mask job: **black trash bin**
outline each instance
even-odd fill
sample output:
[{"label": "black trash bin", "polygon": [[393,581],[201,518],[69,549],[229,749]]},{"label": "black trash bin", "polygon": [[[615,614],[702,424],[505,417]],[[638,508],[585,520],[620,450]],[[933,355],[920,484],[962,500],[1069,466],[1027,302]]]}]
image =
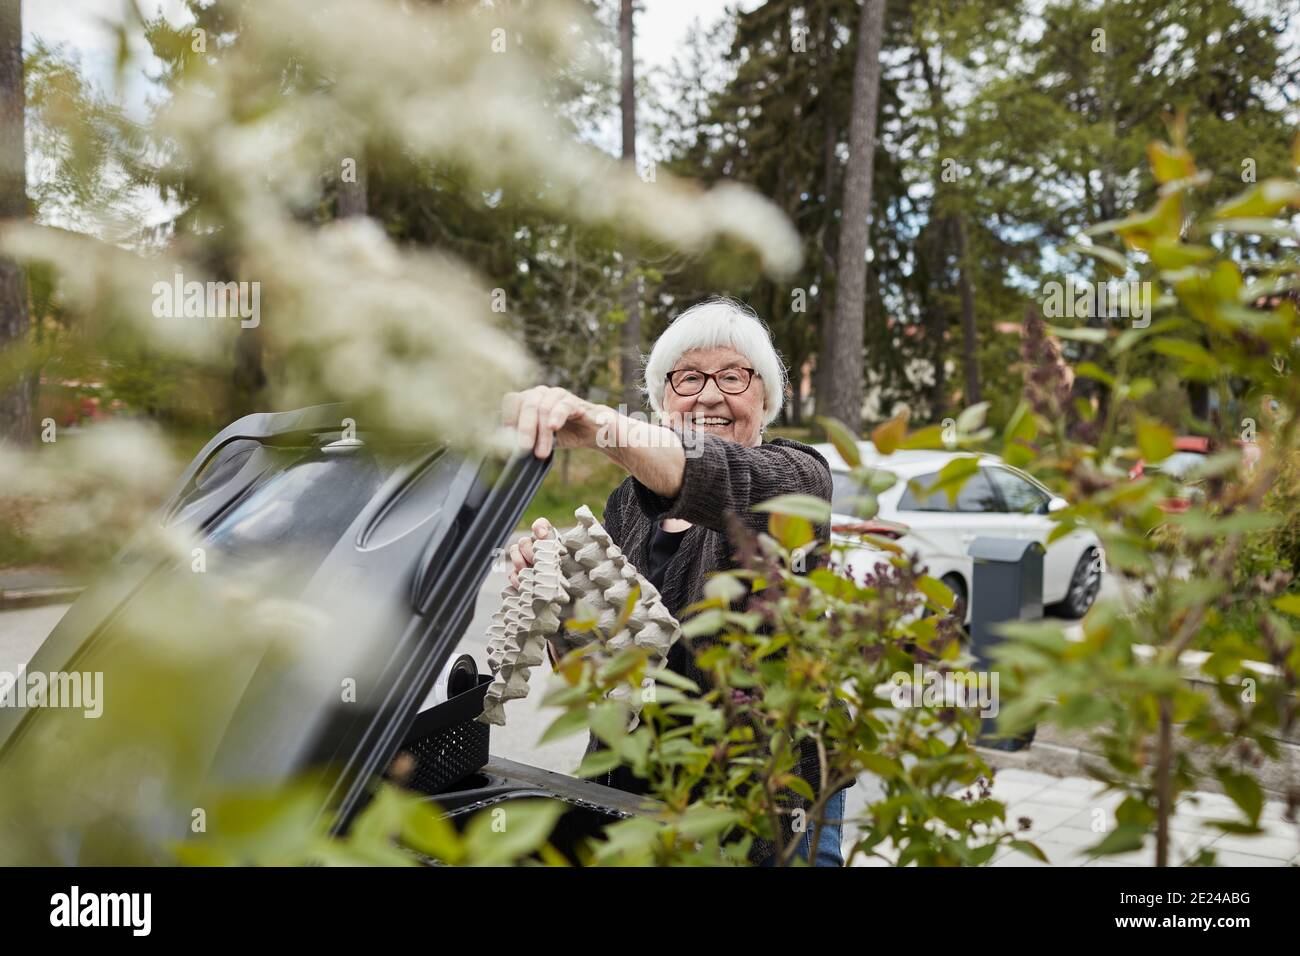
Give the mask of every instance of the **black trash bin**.
[{"label": "black trash bin", "polygon": [[[121,834],[146,833],[156,847],[189,838],[190,810],[208,795],[232,786],[276,787],[305,777],[323,785],[319,811],[344,831],[371,794],[371,785],[404,750],[413,769],[408,784],[459,817],[495,802],[544,795],[570,806],[567,841],[575,848],[602,823],[638,811],[625,794],[583,780],[490,759],[488,726],[478,722],[486,676],[450,688],[445,702],[419,712],[471,621],[480,587],[551,463],[523,453],[504,461],[486,453],[461,451],[381,423],[357,425],[351,408],[330,405],[246,416],[224,429],[193,459],[154,521],[161,528],[183,529],[205,557],[204,578],[169,550],[130,545],[72,607],[32,658],[31,671],[54,672],[102,662],[116,674],[137,673],[150,652],[148,629],[133,624],[170,611],[169,597],[180,588],[212,587],[218,575],[258,574],[259,585],[312,624],[300,639],[311,654],[264,653],[249,660],[245,672],[186,704],[191,725],[200,729],[209,747],[187,764],[186,787],[162,813],[144,803],[123,807]],[[56,721],[55,710],[0,708],[0,780],[23,765],[24,747],[39,747],[57,731],[62,746],[91,748],[99,721]],[[49,839],[65,865],[117,863],[117,844],[83,839],[78,820]],[[64,792],[94,799],[100,788],[96,766],[89,760],[72,766],[59,782]],[[186,620],[177,618],[175,632],[186,639]]]},{"label": "black trash bin", "polygon": [[[1044,547],[1035,539],[978,537],[967,551],[973,561],[970,634],[972,651],[978,669],[987,670],[991,667],[992,650],[1002,639],[999,630],[1001,625],[1015,621],[1040,620],[1043,616],[1043,575]],[[978,743],[989,748],[1016,751],[1028,746],[1034,738],[1034,728],[1010,738],[997,733],[994,718],[984,718]]]}]

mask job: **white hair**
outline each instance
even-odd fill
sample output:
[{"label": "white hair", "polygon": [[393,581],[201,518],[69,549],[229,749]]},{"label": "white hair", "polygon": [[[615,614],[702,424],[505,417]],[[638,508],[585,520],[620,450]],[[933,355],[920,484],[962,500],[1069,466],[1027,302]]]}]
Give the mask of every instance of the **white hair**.
[{"label": "white hair", "polygon": [[645,370],[645,388],[650,405],[657,414],[663,415],[663,400],[668,374],[684,354],[695,349],[729,347],[744,355],[760,377],[765,396],[764,426],[771,424],[779,414],[783,405],[787,383],[785,366],[773,344],[770,330],[751,309],[737,301],[726,297],[715,297],[690,308],[678,316],[656,340],[647,359]]}]

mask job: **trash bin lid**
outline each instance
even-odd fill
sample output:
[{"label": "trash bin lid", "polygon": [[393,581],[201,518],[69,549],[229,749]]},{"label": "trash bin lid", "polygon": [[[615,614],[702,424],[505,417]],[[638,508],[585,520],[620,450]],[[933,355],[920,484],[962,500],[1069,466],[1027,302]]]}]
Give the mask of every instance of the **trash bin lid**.
[{"label": "trash bin lid", "polygon": [[983,536],[973,540],[968,549],[968,554],[973,560],[984,561],[1017,562],[1033,552],[1041,555],[1045,553],[1043,545],[1035,540],[1029,539]]}]

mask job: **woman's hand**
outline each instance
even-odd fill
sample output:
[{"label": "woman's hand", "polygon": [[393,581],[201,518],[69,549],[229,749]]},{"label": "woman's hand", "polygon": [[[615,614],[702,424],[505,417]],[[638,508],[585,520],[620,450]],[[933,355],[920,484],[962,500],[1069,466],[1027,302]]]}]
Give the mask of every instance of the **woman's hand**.
[{"label": "woman's hand", "polygon": [[508,392],[503,401],[503,419],[505,426],[516,431],[519,449],[530,450],[539,458],[546,458],[554,448],[596,447],[603,428],[611,425],[618,414],[613,409],[587,401],[560,387],[537,386],[522,392]]},{"label": "woman's hand", "polygon": [[509,555],[512,565],[512,569],[508,577],[511,586],[519,586],[518,574],[525,567],[531,567],[534,563],[533,541],[550,538],[555,534],[554,528],[546,518],[540,517],[531,526],[532,536],[526,535],[519,538],[509,549]]}]

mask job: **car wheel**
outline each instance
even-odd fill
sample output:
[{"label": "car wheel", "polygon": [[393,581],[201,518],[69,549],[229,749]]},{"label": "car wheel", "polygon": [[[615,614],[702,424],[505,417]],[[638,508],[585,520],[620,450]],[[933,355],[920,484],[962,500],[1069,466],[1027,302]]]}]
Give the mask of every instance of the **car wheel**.
[{"label": "car wheel", "polygon": [[1081,556],[1072,574],[1067,595],[1061,602],[1053,606],[1052,610],[1064,616],[1075,619],[1082,618],[1094,603],[1099,592],[1101,583],[1101,570],[1098,559],[1099,555],[1095,548],[1089,547]]},{"label": "car wheel", "polygon": [[951,613],[956,616],[960,624],[964,627],[966,623],[968,607],[968,598],[966,584],[959,574],[951,573],[941,577],[941,582],[951,590],[956,599]]}]

